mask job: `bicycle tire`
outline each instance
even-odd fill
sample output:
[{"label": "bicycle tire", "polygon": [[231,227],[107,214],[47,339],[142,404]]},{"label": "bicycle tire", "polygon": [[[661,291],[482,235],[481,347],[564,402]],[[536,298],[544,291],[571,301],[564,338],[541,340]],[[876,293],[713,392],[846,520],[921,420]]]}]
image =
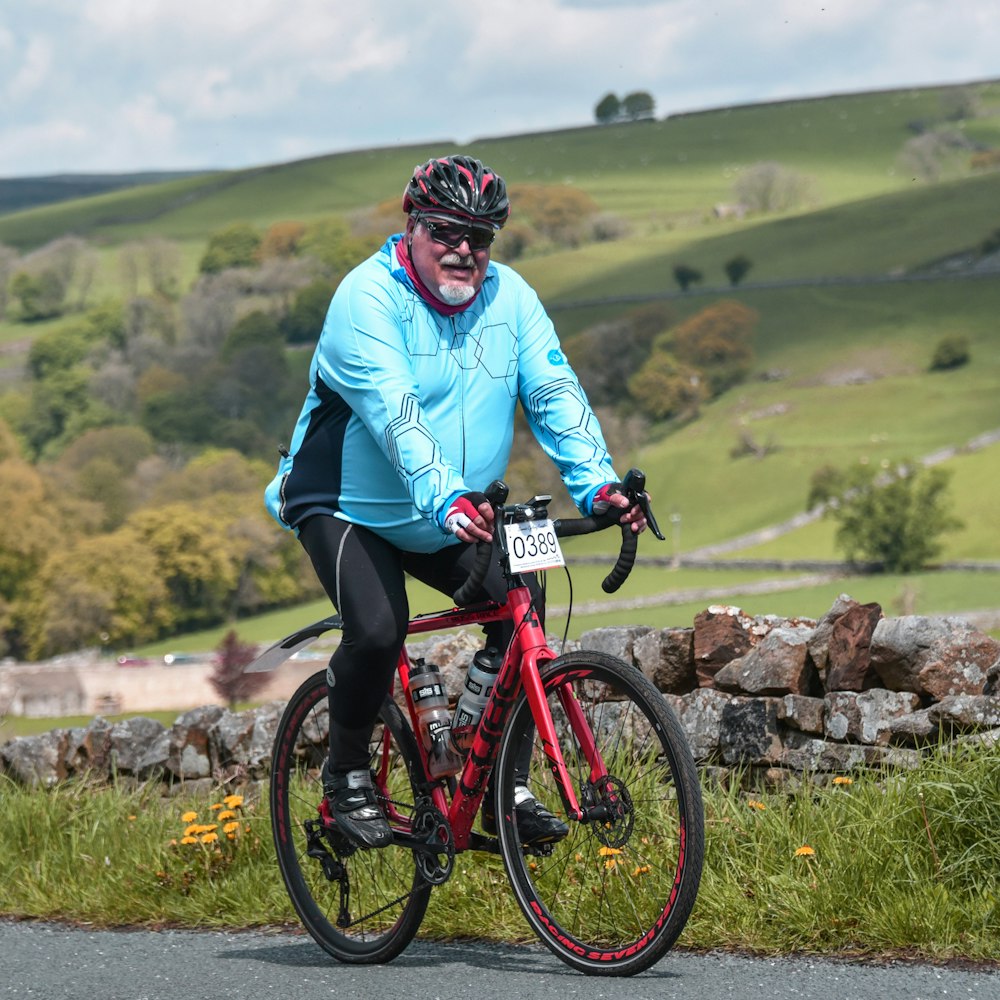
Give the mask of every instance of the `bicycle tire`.
[{"label": "bicycle tire", "polygon": [[[325,672],[321,671],[304,681],[288,702],[276,732],[270,780],[270,797],[272,832],[279,866],[289,897],[305,929],[326,952],[344,963],[370,964],[387,962],[399,955],[415,936],[428,905],[431,886],[418,875],[413,850],[393,845],[375,850],[353,849],[325,825],[318,810],[324,798],[320,770],[328,752],[328,714]],[[408,832],[417,797],[411,777],[421,772],[414,736],[395,703],[387,697],[381,708],[372,739],[372,767],[378,777],[385,762],[385,779],[376,782],[393,827]],[[346,877],[348,927],[339,919],[345,911],[344,880]]]},{"label": "bicycle tire", "polygon": [[[704,819],[699,780],[690,750],[678,721],[653,684],[636,669],[604,653],[582,651],[564,655],[541,667],[540,673],[566,765],[581,805],[606,804],[611,819],[568,822],[570,834],[546,849],[521,845],[513,806],[517,749],[529,737],[533,744],[527,783],[534,796],[556,815],[566,813],[522,690],[502,735],[497,767],[497,815],[500,852],[520,909],[541,941],[567,965],[590,975],[627,976],[645,970],[661,959],[681,933],[696,900],[704,854]],[[564,684],[575,694],[614,782],[594,783],[557,692]]]}]

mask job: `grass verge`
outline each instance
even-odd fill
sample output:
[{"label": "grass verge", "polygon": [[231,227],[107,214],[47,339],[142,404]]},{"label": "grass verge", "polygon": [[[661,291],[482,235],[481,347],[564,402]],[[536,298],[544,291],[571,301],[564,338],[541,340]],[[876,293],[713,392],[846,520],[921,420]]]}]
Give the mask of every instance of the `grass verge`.
[{"label": "grass verge", "polygon": [[[764,953],[846,954],[873,957],[899,954],[939,961],[952,959],[997,960],[1000,932],[1000,749],[979,746],[935,752],[914,772],[857,775],[825,788],[806,782],[793,793],[747,793],[713,784],[706,785],[707,860],[698,901],[679,945],[699,949],[738,949]],[[137,925],[239,928],[296,924],[273,856],[265,801],[182,796],[163,801],[151,788],[65,786],[30,791],[0,778],[0,913],[10,916],[78,921],[99,926]],[[453,879],[435,891],[420,934],[442,940],[466,937],[508,941],[532,939],[510,895],[499,859],[466,853],[458,858]]]}]

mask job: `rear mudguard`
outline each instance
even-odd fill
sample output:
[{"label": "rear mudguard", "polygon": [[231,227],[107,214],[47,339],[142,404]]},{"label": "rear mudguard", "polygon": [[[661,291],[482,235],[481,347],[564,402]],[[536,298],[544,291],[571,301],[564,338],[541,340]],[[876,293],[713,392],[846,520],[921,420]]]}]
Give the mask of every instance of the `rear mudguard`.
[{"label": "rear mudguard", "polygon": [[296,653],[306,648],[320,636],[329,631],[343,628],[340,615],[333,615],[305,627],[278,641],[265,650],[243,669],[245,673],[271,672],[275,670]]}]

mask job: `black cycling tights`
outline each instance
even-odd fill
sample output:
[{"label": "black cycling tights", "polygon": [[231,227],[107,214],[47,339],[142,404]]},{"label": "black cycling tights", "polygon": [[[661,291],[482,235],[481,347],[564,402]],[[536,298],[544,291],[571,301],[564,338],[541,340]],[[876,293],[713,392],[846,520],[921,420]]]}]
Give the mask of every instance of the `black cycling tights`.
[{"label": "black cycling tights", "polygon": [[[342,640],[330,661],[330,735],[331,763],[338,769],[348,770],[368,767],[368,742],[381,704],[388,690],[407,631],[409,608],[405,587],[406,573],[450,597],[467,578],[475,558],[475,545],[449,545],[434,553],[403,552],[369,530],[323,514],[307,519],[300,528],[299,537],[311,560],[320,581],[343,620]],[[477,600],[506,600],[506,582],[494,560]],[[512,622],[497,622],[484,626],[486,644],[505,649],[514,631]],[[528,579],[540,614],[544,616],[542,593],[533,577]]]}]

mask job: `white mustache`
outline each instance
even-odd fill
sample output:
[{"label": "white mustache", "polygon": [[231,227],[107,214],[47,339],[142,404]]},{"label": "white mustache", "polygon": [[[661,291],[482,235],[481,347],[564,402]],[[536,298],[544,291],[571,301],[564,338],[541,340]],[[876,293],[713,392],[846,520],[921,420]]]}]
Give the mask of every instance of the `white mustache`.
[{"label": "white mustache", "polygon": [[455,252],[451,252],[444,255],[441,259],[441,263],[445,265],[468,267],[474,267],[474,257],[471,255],[463,256]]}]

